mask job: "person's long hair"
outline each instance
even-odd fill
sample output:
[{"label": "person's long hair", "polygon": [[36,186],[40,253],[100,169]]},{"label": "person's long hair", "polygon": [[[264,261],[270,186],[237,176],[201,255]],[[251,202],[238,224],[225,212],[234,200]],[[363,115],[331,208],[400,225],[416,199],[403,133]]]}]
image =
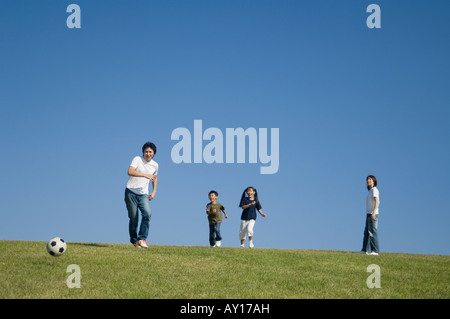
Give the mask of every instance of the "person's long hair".
[{"label": "person's long hair", "polygon": [[254,201],[259,204],[258,196],[256,188],[255,188],[251,186],[250,186],[246,188],[242,194],[241,199],[241,203],[242,201],[246,196],[246,193],[250,188],[254,190],[255,194],[254,195]]},{"label": "person's long hair", "polygon": [[[376,177],[372,175],[368,175],[366,179],[366,181],[370,178],[372,179],[374,183],[374,187],[378,186],[377,185],[377,181]],[[369,190],[371,189],[367,184],[367,189]]]}]

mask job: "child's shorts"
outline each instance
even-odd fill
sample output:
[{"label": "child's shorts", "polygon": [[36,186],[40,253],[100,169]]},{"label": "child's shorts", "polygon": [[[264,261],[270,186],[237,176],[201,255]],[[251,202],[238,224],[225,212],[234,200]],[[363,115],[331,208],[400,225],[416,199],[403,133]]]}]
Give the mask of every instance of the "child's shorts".
[{"label": "child's shorts", "polygon": [[240,235],[240,240],[242,240],[246,238],[246,236],[252,237],[253,235],[253,230],[255,222],[254,218],[250,220],[241,220],[239,237]]}]

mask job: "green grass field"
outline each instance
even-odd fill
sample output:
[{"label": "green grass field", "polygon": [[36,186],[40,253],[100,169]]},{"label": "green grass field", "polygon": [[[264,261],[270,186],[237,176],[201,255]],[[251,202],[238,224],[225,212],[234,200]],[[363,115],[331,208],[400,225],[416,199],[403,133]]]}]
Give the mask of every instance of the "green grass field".
[{"label": "green grass field", "polygon": [[[216,299],[243,299],[354,298],[393,298],[450,299],[449,280],[450,256],[383,253],[378,256],[368,256],[346,251],[286,250],[282,249],[216,248],[184,246],[151,246],[147,249],[136,249],[132,245],[93,243],[68,243],[68,251],[60,257],[52,257],[46,252],[46,242],[12,241],[0,241],[0,299],[55,298],[95,298]],[[80,266],[81,288],[68,288],[67,279],[73,274],[66,269],[71,263]],[[372,273],[366,270],[371,263],[379,266],[381,288],[368,288],[366,281]]]}]

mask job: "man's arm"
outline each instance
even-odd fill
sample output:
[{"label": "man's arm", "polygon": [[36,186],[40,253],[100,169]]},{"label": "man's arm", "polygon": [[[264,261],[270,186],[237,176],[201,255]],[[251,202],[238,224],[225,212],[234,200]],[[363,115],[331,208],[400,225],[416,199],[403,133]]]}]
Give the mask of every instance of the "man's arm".
[{"label": "man's arm", "polygon": [[157,176],[153,175],[149,175],[153,177],[152,182],[153,190],[151,194],[150,192],[149,199],[150,200],[151,200],[155,197],[157,185]]},{"label": "man's arm", "polygon": [[[153,183],[156,178],[156,176],[148,174],[144,174],[136,171],[136,168],[132,166],[130,166],[128,170],[128,175],[130,176],[139,177],[143,177],[148,179],[152,181]],[[155,189],[155,186],[154,187]]]}]

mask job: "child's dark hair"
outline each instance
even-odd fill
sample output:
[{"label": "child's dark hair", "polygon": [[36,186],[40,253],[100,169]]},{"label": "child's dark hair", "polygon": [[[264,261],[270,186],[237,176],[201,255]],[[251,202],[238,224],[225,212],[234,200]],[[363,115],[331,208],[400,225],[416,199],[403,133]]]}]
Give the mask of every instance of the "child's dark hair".
[{"label": "child's dark hair", "polygon": [[147,142],[143,145],[142,149],[142,153],[146,152],[145,151],[145,149],[150,148],[153,150],[155,156],[156,154],[157,149],[155,145],[151,142]]},{"label": "child's dark hair", "polygon": [[215,194],[218,198],[218,192],[214,191],[216,190],[212,190],[208,193],[208,197],[210,194]]},{"label": "child's dark hair", "polygon": [[244,198],[245,198],[247,190],[250,188],[254,190],[255,194],[254,195],[254,200],[259,204],[258,196],[256,188],[255,188],[251,186],[250,186],[246,188],[243,193],[241,197],[241,203]]}]

